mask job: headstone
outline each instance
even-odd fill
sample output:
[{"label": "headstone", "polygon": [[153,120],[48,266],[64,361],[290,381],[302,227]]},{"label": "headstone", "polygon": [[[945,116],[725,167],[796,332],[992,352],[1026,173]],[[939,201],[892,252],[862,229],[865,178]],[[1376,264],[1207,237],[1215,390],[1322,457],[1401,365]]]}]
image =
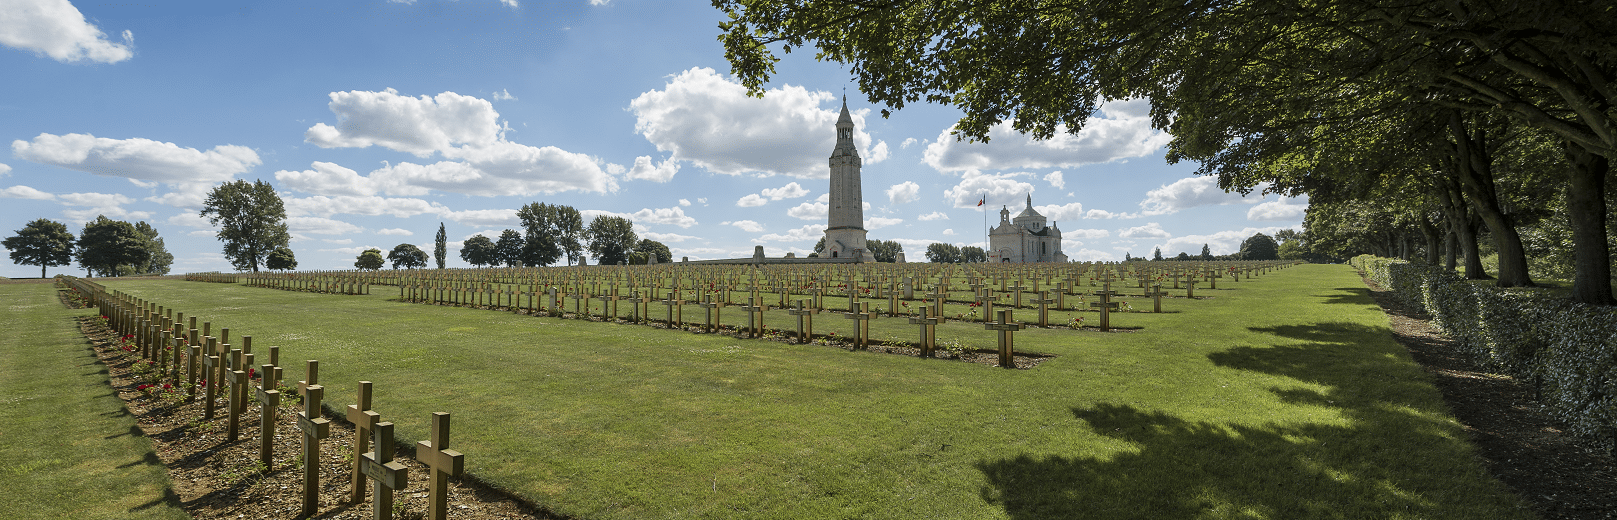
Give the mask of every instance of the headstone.
[{"label": "headstone", "polygon": [[1015,323],[1012,317],[1013,310],[999,310],[999,321],[985,324],[985,329],[998,331],[999,366],[1006,368],[1015,368],[1014,361],[1014,332],[1022,329],[1022,325]]},{"label": "headstone", "polygon": [[456,451],[448,449],[450,433],[450,413],[437,412],[432,415],[431,440],[418,442],[417,460],[428,466],[429,480],[429,520],[444,520],[447,516],[448,478],[462,475],[464,467],[464,455]]},{"label": "headstone", "polygon": [[373,429],[380,421],[380,414],[371,410],[372,392],[372,381],[359,381],[356,404],[346,406],[346,419],[354,425],[353,454],[354,460],[350,482],[350,503],[357,503],[364,500],[365,493],[365,475],[360,466],[363,455],[369,451],[368,443]]},{"label": "headstone", "polygon": [[408,476],[408,469],[400,463],[393,460],[395,448],[393,441],[394,424],[390,422],[380,422],[373,426],[373,452],[362,455],[358,462],[361,472],[373,482],[372,518],[379,520],[389,520],[392,516],[394,491],[405,487]]}]

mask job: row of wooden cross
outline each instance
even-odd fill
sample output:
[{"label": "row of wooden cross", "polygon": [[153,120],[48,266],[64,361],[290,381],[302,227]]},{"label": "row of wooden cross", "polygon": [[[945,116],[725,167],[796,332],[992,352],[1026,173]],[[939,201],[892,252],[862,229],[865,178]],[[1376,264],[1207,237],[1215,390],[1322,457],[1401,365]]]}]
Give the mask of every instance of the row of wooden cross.
[{"label": "row of wooden cross", "polygon": [[[225,398],[227,444],[239,440],[241,416],[246,411],[249,392],[261,404],[259,460],[266,470],[274,468],[275,425],[281,397],[279,389],[283,370],[278,363],[279,347],[269,346],[267,363],[260,365],[261,383],[254,388],[248,369],[254,365],[250,336],[242,336],[242,349],[231,348],[229,328],[221,328],[217,337],[212,335],[211,324],[191,316],[188,329],[182,328],[187,321],[183,312],[173,317],[168,309],[125,296],[89,291],[114,333],[131,336],[141,357],[157,366],[159,379],[168,379],[178,385],[183,371],[187,400],[196,399],[199,385],[203,391],[205,421],[214,419],[221,391]],[[346,419],[355,425],[350,502],[364,501],[366,479],[371,480],[373,517],[380,519],[392,518],[393,493],[407,485],[408,469],[394,459],[393,423],[380,421],[381,415],[371,408],[372,382],[360,381],[356,404],[347,407]],[[303,435],[303,517],[318,513],[320,442],[329,436],[329,421],[321,416],[324,387],[318,384],[319,361],[306,361],[306,378],[296,385],[303,404],[297,415],[297,427]],[[431,440],[418,442],[417,459],[429,468],[429,518],[439,520],[447,517],[448,478],[463,474],[464,455],[449,448],[450,414],[441,412],[431,414]],[[198,384],[199,370],[203,384]]]}]

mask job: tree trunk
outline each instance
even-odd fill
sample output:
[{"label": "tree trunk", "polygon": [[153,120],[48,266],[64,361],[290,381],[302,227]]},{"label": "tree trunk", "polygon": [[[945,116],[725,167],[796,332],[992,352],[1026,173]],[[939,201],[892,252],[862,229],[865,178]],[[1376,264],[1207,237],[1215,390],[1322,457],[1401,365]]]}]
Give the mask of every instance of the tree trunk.
[{"label": "tree trunk", "polygon": [[1491,169],[1491,155],[1486,146],[1486,132],[1479,124],[1474,135],[1467,135],[1465,125],[1457,113],[1450,115],[1450,128],[1459,167],[1455,170],[1468,197],[1477,213],[1490,230],[1497,250],[1499,272],[1496,285],[1500,287],[1528,287],[1534,285],[1528,273],[1525,251],[1511,218],[1500,209]]},{"label": "tree trunk", "polygon": [[1459,237],[1451,225],[1445,232],[1444,244],[1445,252],[1444,267],[1451,271],[1457,268],[1457,261],[1459,254]]},{"label": "tree trunk", "polygon": [[[1437,181],[1439,185],[1435,190],[1445,209],[1452,239],[1449,268],[1454,269],[1455,251],[1452,246],[1458,246],[1458,251],[1464,259],[1464,279],[1492,279],[1482,267],[1476,241],[1475,228],[1473,221],[1474,217],[1465,201],[1465,197],[1453,175],[1440,175]],[[1454,169],[1453,160],[1448,160],[1449,170]]]},{"label": "tree trunk", "polygon": [[1428,265],[1437,265],[1440,259],[1440,242],[1439,231],[1432,223],[1425,214],[1418,214],[1417,218],[1426,247],[1424,263]]},{"label": "tree trunk", "polygon": [[1607,243],[1605,185],[1610,163],[1608,158],[1590,152],[1570,143],[1567,147],[1569,167],[1569,182],[1566,189],[1566,201],[1568,217],[1573,231],[1575,275],[1572,290],[1573,301],[1595,305],[1617,305],[1612,293],[1610,255]]}]

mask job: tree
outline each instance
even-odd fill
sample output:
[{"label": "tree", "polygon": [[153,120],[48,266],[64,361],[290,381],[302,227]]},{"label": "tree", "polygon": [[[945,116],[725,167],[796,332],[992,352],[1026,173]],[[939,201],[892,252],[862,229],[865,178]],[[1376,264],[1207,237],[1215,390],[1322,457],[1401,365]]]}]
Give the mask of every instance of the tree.
[{"label": "tree", "polygon": [[406,243],[401,243],[394,248],[388,255],[388,259],[392,262],[392,266],[395,270],[402,266],[408,269],[421,268],[427,265],[428,257],[426,253],[417,246]]},{"label": "tree", "polygon": [[41,278],[45,278],[47,267],[71,265],[75,238],[65,224],[41,218],[28,223],[24,228],[16,231],[16,235],[4,240],[2,245],[10,251],[10,257],[17,265],[33,265],[41,267]]},{"label": "tree", "polygon": [[897,259],[897,255],[903,251],[902,245],[894,241],[874,240],[867,240],[866,243],[867,248],[878,262],[894,263]]},{"label": "tree", "polygon": [[1206,261],[1212,261],[1214,258],[1210,251],[1209,245],[1204,243],[1204,245],[1198,258],[1199,260]]},{"label": "tree", "polygon": [[583,250],[582,241],[584,237],[584,225],[581,214],[574,208],[570,206],[555,206],[555,220],[557,232],[556,239],[557,246],[565,255],[569,265],[583,265],[586,261],[583,257]]},{"label": "tree", "polygon": [[221,226],[216,237],[224,243],[224,254],[236,269],[257,272],[259,266],[275,248],[288,246],[291,237],[287,230],[285,209],[282,201],[270,184],[261,180],[249,183],[243,179],[215,187],[207,197],[199,216],[208,218],[211,225]]},{"label": "tree", "polygon": [[466,240],[463,244],[460,254],[461,259],[475,267],[480,267],[484,265],[497,265],[500,261],[495,243],[483,235],[479,234]]},{"label": "tree", "polygon": [[173,255],[167,252],[164,241],[153,227],[144,221],[135,223],[136,232],[140,234],[144,242],[144,248],[148,253],[146,260],[139,264],[125,264],[118,267],[120,275],[145,274],[155,274],[160,275],[169,274],[173,260]]},{"label": "tree", "polygon": [[1182,252],[1178,254],[1175,258],[1175,260],[1180,261],[1189,261],[1193,258],[1187,253],[1189,252]]},{"label": "tree", "polygon": [[266,268],[273,270],[289,270],[296,269],[298,265],[292,250],[287,247],[278,247],[268,255],[266,262]]},{"label": "tree", "polygon": [[525,242],[520,232],[506,228],[494,243],[494,251],[490,265],[498,265],[502,263],[508,266],[513,267],[522,264],[522,254]]},{"label": "tree", "polygon": [[961,261],[962,252],[960,248],[952,244],[942,243],[933,243],[928,246],[925,254],[929,262],[938,263],[957,263]]},{"label": "tree", "polygon": [[648,255],[648,264],[650,255],[655,255],[658,263],[664,263],[671,262],[671,253],[667,246],[657,241],[649,239],[641,239],[634,249],[635,251]]},{"label": "tree", "polygon": [[1163,261],[1164,259],[1161,252],[1160,247],[1155,248],[1152,259],[1154,261]]},{"label": "tree", "polygon": [[377,270],[381,268],[385,265],[385,260],[380,249],[370,248],[361,253],[354,264],[356,268],[364,270]]},{"label": "tree", "polygon": [[558,207],[543,203],[529,203],[518,210],[518,217],[525,229],[525,240],[521,263],[526,266],[549,266],[563,256],[563,250],[558,244],[557,238],[560,234],[558,223]]},{"label": "tree", "polygon": [[987,262],[987,257],[986,253],[982,248],[974,246],[965,246],[961,248],[961,262],[966,263],[978,263]]},{"label": "tree", "polygon": [[1274,260],[1279,259],[1278,253],[1279,247],[1273,238],[1263,233],[1258,233],[1243,241],[1240,250],[1242,260]]},{"label": "tree", "polygon": [[445,228],[443,223],[441,222],[435,238],[434,257],[438,269],[446,269],[447,247],[447,237]]},{"label": "tree", "polygon": [[812,251],[808,256],[811,257],[815,257],[822,256],[825,252],[825,237],[822,235],[816,243]]},{"label": "tree", "polygon": [[588,249],[598,260],[600,265],[614,265],[620,262],[627,263],[628,255],[634,251],[638,238],[633,230],[633,225],[630,220],[620,217],[601,215],[592,220],[584,233],[589,243]]},{"label": "tree", "polygon": [[98,216],[96,220],[87,223],[81,232],[76,253],[80,265],[93,272],[98,272],[105,276],[118,276],[118,265],[139,264],[145,262],[150,254],[144,237],[138,233],[134,225],[127,222],[108,219],[104,216]]}]

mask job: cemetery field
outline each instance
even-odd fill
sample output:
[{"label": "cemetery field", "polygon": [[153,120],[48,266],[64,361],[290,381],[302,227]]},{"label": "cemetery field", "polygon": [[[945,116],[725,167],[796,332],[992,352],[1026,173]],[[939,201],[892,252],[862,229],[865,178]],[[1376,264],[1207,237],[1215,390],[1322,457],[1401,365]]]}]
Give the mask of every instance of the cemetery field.
[{"label": "cemetery field", "polygon": [[[1016,334],[1016,349],[1051,355],[1033,369],[1009,370],[976,364],[628,325],[399,302],[396,288],[378,285],[370,296],[344,296],[172,280],[110,281],[106,286],[252,337],[257,352],[279,345],[286,381],[304,378],[303,359],[318,359],[328,409],[353,405],[357,380],[374,381],[373,407],[407,442],[428,438],[427,415],[438,410],[454,414],[454,449],[466,454],[466,471],[559,513],[587,519],[640,518],[1532,518],[1522,502],[1486,474],[1428,378],[1389,334],[1387,320],[1351,268],[1339,265],[1303,265],[1163,302],[1167,313],[1114,313],[1119,332],[1032,327]],[[979,322],[940,325],[937,337],[992,349],[996,336]],[[873,339],[914,341],[917,328],[903,319],[883,318],[870,323]],[[828,312],[815,318],[815,333],[849,334],[853,321]],[[791,315],[771,310],[764,319],[771,328],[792,329]],[[689,306],[684,320],[701,322],[703,310]],[[726,309],[725,325],[745,318]]]},{"label": "cemetery field", "polygon": [[0,340],[0,478],[8,495],[0,503],[0,518],[155,519],[190,518],[171,497],[168,475],[129,412],[108,383],[105,366],[100,365],[78,327],[77,317],[94,314],[94,309],[67,310],[59,301],[54,285],[47,283],[0,283],[0,300],[8,306]]}]

